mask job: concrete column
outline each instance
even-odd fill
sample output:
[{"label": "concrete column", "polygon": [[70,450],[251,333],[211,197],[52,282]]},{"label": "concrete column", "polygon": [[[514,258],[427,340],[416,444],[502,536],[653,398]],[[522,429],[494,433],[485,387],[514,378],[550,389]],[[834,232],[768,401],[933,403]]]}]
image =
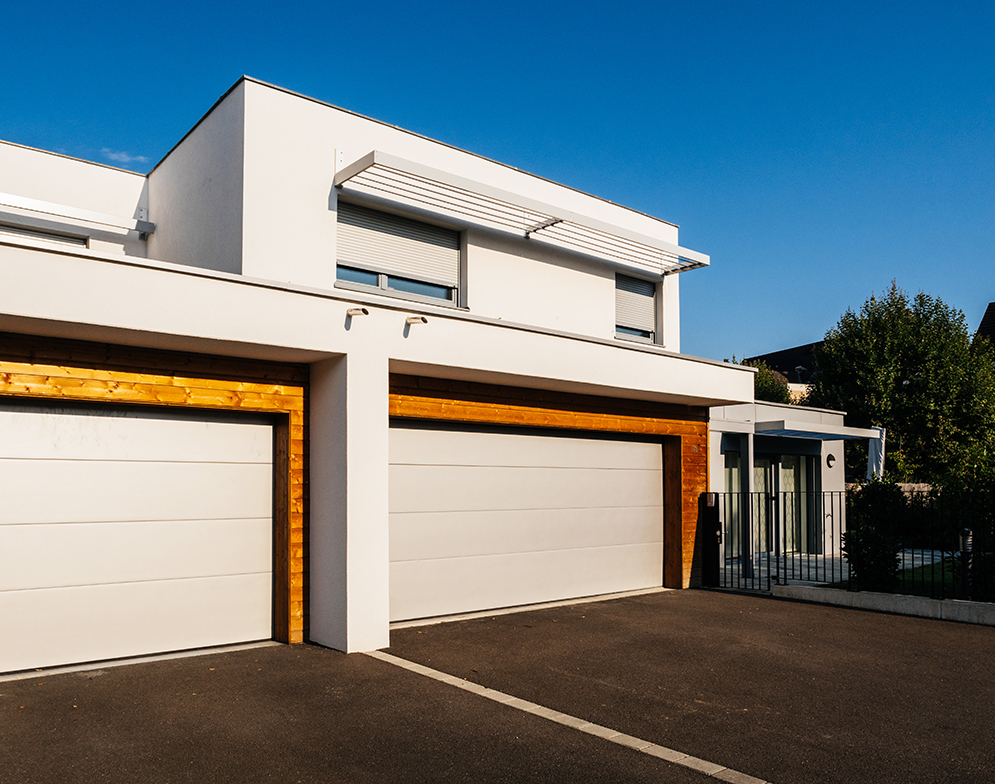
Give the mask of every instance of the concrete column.
[{"label": "concrete column", "polygon": [[344,652],[372,650],[389,646],[388,428],[388,364],[386,356],[372,351],[358,351],[311,365],[310,430],[310,640]]},{"label": "concrete column", "polygon": [[754,475],[754,437],[753,432],[741,435],[741,488],[743,495],[743,502],[741,506],[741,513],[742,573],[744,578],[750,579],[754,578],[753,547],[753,531],[754,499],[753,494],[755,490]]},{"label": "concrete column", "polygon": [[752,494],[755,490],[754,475],[754,437],[753,433],[741,434],[741,484],[743,492]]}]

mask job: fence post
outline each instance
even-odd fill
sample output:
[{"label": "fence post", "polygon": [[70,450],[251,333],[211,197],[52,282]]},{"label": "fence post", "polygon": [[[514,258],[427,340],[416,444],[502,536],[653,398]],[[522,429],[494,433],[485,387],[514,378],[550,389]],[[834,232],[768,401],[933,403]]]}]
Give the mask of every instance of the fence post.
[{"label": "fence post", "polygon": [[703,542],[702,586],[707,587],[719,587],[720,581],[722,550],[721,552],[722,528],[720,513],[719,493],[704,493],[704,503],[701,509],[701,526]]},{"label": "fence post", "polygon": [[752,580],[754,575],[753,552],[754,548],[753,529],[754,509],[753,511],[754,494],[743,491],[743,498],[740,518],[741,530],[740,542],[741,552],[741,579],[746,580]]},{"label": "fence post", "polygon": [[962,595],[965,600],[970,600],[972,596],[973,545],[973,535],[972,530],[968,528],[963,528],[960,533],[960,545],[962,572]]}]

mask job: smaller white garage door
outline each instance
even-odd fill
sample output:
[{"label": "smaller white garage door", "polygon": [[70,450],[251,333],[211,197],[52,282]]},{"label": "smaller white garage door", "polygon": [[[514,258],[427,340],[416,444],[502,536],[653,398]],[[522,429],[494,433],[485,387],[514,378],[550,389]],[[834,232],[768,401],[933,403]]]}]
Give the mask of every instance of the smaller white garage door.
[{"label": "smaller white garage door", "polygon": [[390,432],[390,619],[412,619],[662,586],[663,562],[662,445],[653,443],[496,431],[481,432],[395,427]]},{"label": "smaller white garage door", "polygon": [[0,409],[0,623],[0,672],[269,638],[272,633],[272,473],[273,429],[270,424],[161,416],[143,412]]}]

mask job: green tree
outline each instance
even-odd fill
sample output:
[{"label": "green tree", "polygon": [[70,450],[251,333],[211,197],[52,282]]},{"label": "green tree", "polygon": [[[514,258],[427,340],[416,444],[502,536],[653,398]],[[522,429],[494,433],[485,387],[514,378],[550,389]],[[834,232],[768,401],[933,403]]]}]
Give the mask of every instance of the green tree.
[{"label": "green tree", "polygon": [[[990,346],[983,340],[972,341],[962,312],[921,291],[913,300],[894,283],[879,297],[872,294],[857,314],[849,309],[826,335],[822,348],[816,353],[817,371],[806,404],[847,411],[849,425],[861,427],[880,426],[887,428],[886,475],[897,481],[912,481],[948,485],[965,485],[990,481],[995,475],[995,373]],[[867,456],[863,448],[848,453],[848,466],[858,469]]]},{"label": "green tree", "polygon": [[771,368],[763,362],[745,362],[742,364],[758,368],[754,380],[755,391],[754,396],[756,400],[778,403],[791,403],[792,401],[787,379],[781,374]]},{"label": "green tree", "polygon": [[746,360],[738,361],[734,354],[730,363],[756,368],[757,372],[754,376],[754,400],[790,404],[792,401],[787,379],[780,373],[774,370],[762,361],[750,361]]}]

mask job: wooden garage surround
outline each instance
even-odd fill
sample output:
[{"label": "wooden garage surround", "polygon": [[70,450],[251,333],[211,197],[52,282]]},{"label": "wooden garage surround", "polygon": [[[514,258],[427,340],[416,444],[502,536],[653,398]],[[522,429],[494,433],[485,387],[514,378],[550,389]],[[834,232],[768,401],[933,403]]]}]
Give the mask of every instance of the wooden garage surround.
[{"label": "wooden garage surround", "polygon": [[275,426],[274,485],[274,638],[283,642],[302,642],[304,637],[304,507],[304,387],[286,384],[148,374],[113,370],[0,360],[0,397],[56,399],[77,402],[119,403],[187,408],[260,412],[277,415]]},{"label": "wooden garage surround", "polygon": [[664,453],[664,586],[684,589],[698,580],[700,558],[695,558],[699,495],[707,490],[707,460],[708,438],[707,408],[603,397],[395,374],[390,375],[389,413],[391,417],[562,429],[643,434],[661,437]]}]

